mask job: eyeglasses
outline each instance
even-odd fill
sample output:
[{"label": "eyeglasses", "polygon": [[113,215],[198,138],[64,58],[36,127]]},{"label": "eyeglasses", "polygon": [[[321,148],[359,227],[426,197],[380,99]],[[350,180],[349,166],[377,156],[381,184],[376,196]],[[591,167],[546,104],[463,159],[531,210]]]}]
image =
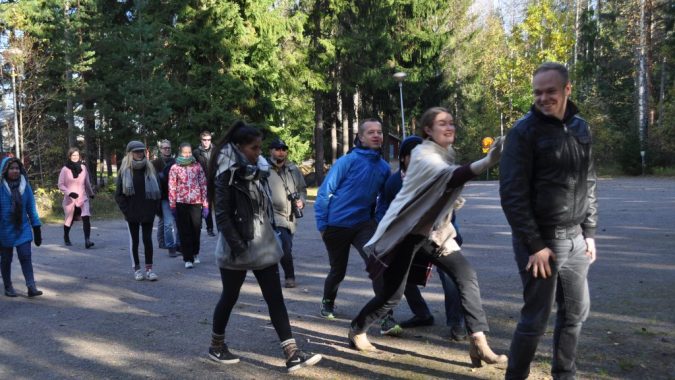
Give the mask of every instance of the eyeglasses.
[{"label": "eyeglasses", "polygon": [[288,149],[288,147],[276,147],[272,149],[277,150],[287,151]]}]

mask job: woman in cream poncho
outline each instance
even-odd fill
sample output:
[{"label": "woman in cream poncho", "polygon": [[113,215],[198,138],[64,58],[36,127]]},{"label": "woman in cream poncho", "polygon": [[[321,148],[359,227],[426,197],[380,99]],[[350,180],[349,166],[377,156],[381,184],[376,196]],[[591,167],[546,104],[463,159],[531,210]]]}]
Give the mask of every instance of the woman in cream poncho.
[{"label": "woman in cream poncho", "polygon": [[467,327],[471,335],[470,357],[474,366],[480,366],[482,361],[492,364],[506,361],[506,356],[494,354],[488,345],[484,334],[488,329],[487,321],[482,307],[476,273],[464,257],[454,239],[456,232],[451,224],[452,206],[467,181],[499,162],[502,140],[497,140],[486,157],[469,165],[456,166],[453,147],[455,136],[455,128],[452,116],[445,108],[435,107],[426,111],[421,118],[420,122],[425,141],[414,149],[402,188],[390,206],[374,235],[364,248],[370,256],[368,267],[371,277],[384,276],[385,288],[366,304],[352,322],[349,337],[351,346],[363,351],[372,351],[376,349],[368,342],[366,331],[373,322],[381,319],[402,297],[411,263],[416,254],[427,256],[428,260],[447,272],[458,285]]}]

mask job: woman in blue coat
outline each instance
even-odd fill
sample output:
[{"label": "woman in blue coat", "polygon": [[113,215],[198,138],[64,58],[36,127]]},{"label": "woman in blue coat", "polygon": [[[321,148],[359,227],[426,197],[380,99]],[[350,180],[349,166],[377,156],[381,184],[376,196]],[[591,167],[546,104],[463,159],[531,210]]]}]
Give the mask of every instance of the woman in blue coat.
[{"label": "woman in blue coat", "polygon": [[24,169],[19,159],[9,157],[2,160],[0,167],[1,178],[0,185],[0,265],[4,287],[5,295],[9,297],[16,297],[17,294],[12,285],[11,278],[11,266],[14,247],[16,249],[28,291],[28,297],[43,295],[42,291],[38,290],[35,284],[31,258],[31,241],[34,241],[36,246],[40,246],[42,241],[40,228],[41,224],[36,208],[35,199]]}]

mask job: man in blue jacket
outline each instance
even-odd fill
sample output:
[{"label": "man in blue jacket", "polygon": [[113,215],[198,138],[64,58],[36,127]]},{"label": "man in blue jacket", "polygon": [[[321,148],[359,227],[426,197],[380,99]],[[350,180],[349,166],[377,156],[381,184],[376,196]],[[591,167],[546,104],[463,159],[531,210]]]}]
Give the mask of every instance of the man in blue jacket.
[{"label": "man in blue jacket", "polygon": [[[360,124],[355,148],[348,154],[338,159],[328,173],[318,192],[315,204],[315,212],[317,227],[320,232],[329,256],[330,270],[325,281],[324,292],[320,314],[327,319],[334,319],[334,304],[340,284],[345,277],[349,256],[350,246],[355,246],[365,263],[367,257],[363,249],[364,244],[371,238],[376,228],[376,213],[381,213],[380,220],[385,210],[376,208],[377,199],[384,189],[384,185],[390,173],[390,166],[381,156],[380,152],[383,141],[382,124],[376,119],[367,119]],[[381,334],[398,335],[402,330],[390,314],[382,322]],[[374,289],[381,285],[379,280],[373,284]]]}]

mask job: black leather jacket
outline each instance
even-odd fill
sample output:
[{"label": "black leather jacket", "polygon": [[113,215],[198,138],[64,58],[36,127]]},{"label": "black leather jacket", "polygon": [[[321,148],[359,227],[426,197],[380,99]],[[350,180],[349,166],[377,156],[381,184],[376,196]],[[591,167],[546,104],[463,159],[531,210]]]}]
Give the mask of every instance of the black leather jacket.
[{"label": "black leather jacket", "polygon": [[563,121],[542,114],[533,106],[528,114],[518,121],[507,136],[500,164],[500,193],[502,207],[513,232],[514,237],[521,240],[529,249],[532,254],[546,247],[541,234],[542,229],[553,227],[570,227],[581,225],[584,236],[590,238],[594,236],[597,225],[596,177],[591,152],[591,134],[587,123],[576,115],[579,110],[569,99]]},{"label": "black leather jacket", "polygon": [[[222,232],[228,244],[235,254],[246,250],[248,241],[253,240],[254,236],[254,230],[253,223],[255,215],[253,210],[257,210],[259,206],[250,196],[248,190],[248,182],[240,178],[235,171],[227,170],[218,176],[215,181],[215,213],[216,223],[219,231]],[[230,179],[234,174],[234,177],[230,184]]]}]

